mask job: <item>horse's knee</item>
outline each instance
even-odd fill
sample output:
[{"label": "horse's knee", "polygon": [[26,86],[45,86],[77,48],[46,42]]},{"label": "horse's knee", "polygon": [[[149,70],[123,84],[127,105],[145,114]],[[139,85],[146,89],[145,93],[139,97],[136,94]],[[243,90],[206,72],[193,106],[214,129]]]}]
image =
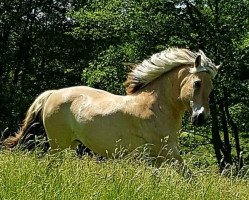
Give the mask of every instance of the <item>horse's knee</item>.
[{"label": "horse's knee", "polygon": [[173,158],[175,160],[180,164],[184,163],[184,161],[179,152],[175,153],[174,152],[172,156]]},{"label": "horse's knee", "polygon": [[169,149],[169,155],[170,153],[169,158],[170,156],[171,160],[175,160],[176,162],[180,164],[183,163],[183,158],[182,158],[178,149],[177,146],[171,146]]},{"label": "horse's knee", "polygon": [[173,164],[176,168],[177,172],[183,176],[183,177],[187,178],[191,178],[193,175],[193,173],[192,172],[184,161],[180,154],[179,150],[177,148],[173,148],[176,150],[174,151],[173,151],[172,155],[174,162],[173,160]]}]

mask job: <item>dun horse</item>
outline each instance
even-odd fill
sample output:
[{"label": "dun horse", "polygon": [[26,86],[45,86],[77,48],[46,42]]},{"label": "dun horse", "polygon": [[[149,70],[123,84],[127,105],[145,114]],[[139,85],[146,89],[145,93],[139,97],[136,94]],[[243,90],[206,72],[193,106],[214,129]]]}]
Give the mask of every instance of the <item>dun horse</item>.
[{"label": "dun horse", "polygon": [[212,80],[216,75],[218,68],[212,62],[202,51],[196,52],[192,52],[186,49],[171,48],[155,54],[148,59],[139,64],[128,74],[128,78],[125,84],[127,95],[123,96],[115,95],[105,91],[84,86],[71,87],[57,90],[52,90],[46,91],[38,96],[28,110],[22,127],[15,137],[9,137],[3,143],[8,147],[14,147],[27,131],[34,121],[41,118],[48,138],[51,150],[69,148],[74,148],[81,143],[97,154],[111,157],[120,146],[130,152],[137,148],[146,144],[150,144],[150,157],[161,157],[157,162],[159,164],[166,159],[175,159],[181,163],[182,159],[179,153],[178,146],[178,140],[183,114],[187,109],[191,114],[191,120],[194,125],[202,125],[209,114],[209,95],[212,89]]}]

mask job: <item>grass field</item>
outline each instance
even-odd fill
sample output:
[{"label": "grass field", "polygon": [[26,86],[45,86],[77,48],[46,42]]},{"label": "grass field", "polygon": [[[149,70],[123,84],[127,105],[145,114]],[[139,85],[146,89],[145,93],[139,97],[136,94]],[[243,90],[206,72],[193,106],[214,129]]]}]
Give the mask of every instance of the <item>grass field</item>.
[{"label": "grass field", "polygon": [[240,178],[236,177],[231,178],[219,175],[217,169],[209,167],[196,168],[192,170],[197,177],[190,179],[185,179],[171,167],[164,165],[160,170],[155,173],[155,169],[142,161],[136,161],[128,158],[124,159],[108,160],[100,163],[96,158],[86,157],[82,159],[77,158],[74,152],[66,151],[53,155],[46,155],[41,157],[36,153],[27,153],[18,151],[14,152],[2,151],[0,154],[0,199],[26,200],[29,199],[35,200],[44,199],[72,200],[105,199],[109,200],[116,199],[145,199],[182,200],[189,199],[193,200],[198,199],[205,199],[209,200],[218,199],[230,200],[241,199],[249,200],[249,179],[245,177]]}]

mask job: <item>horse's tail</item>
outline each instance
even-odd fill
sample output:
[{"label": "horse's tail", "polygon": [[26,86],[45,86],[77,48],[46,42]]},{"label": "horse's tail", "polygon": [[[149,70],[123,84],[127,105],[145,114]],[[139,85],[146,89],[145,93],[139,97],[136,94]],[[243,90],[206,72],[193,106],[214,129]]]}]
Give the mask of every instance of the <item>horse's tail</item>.
[{"label": "horse's tail", "polygon": [[42,123],[42,113],[44,106],[46,102],[49,97],[55,90],[48,90],[39,95],[32,104],[27,111],[25,119],[23,120],[23,124],[19,131],[14,135],[16,136],[11,136],[6,139],[3,141],[3,145],[7,148],[12,148],[16,146],[19,142],[20,140],[25,134],[29,130],[33,123],[41,121]]}]

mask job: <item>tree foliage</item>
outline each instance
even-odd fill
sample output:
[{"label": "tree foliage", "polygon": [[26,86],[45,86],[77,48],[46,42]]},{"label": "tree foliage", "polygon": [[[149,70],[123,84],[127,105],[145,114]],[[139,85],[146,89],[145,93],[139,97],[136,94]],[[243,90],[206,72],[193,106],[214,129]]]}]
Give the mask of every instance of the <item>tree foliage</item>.
[{"label": "tree foliage", "polygon": [[[237,127],[240,132],[249,132],[248,120],[249,100],[249,64],[249,23],[248,19],[249,7],[247,0],[178,0],[174,1],[168,0],[96,0],[88,1],[66,0],[61,1],[51,0],[21,1],[15,0],[11,1],[3,0],[0,4],[0,97],[1,101],[0,108],[0,131],[4,132],[7,127],[6,135],[15,130],[17,125],[21,120],[27,108],[36,96],[44,90],[82,84],[110,91],[119,94],[124,94],[123,83],[129,68],[129,63],[138,63],[152,54],[171,46],[189,48],[193,50],[201,49],[217,64],[223,64],[215,82],[216,88],[211,102],[214,113],[212,123],[205,129],[197,129],[202,134],[206,134],[212,125],[213,137],[220,136],[212,141],[215,145],[215,140],[221,140],[217,144],[224,147],[215,150],[225,153],[228,148],[223,140],[227,136],[231,145],[231,133]],[[185,120],[186,128],[189,122]],[[225,135],[227,129],[229,134]]]}]

